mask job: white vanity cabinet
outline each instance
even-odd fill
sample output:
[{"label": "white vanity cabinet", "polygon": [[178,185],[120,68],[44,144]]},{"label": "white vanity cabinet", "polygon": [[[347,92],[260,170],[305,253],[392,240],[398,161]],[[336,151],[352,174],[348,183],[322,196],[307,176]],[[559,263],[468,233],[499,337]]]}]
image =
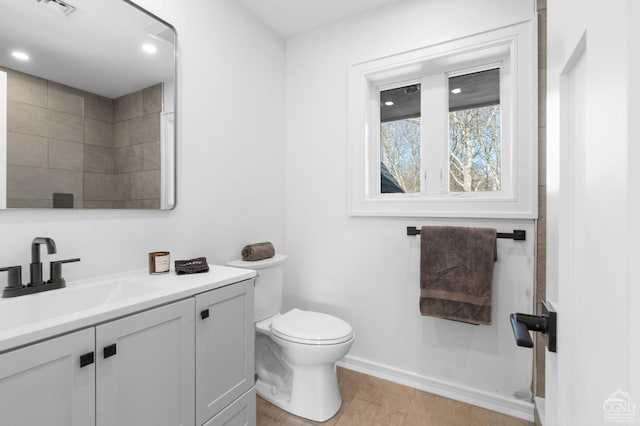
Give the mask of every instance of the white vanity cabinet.
[{"label": "white vanity cabinet", "polygon": [[[220,425],[255,425],[255,392],[253,398],[240,398],[254,386],[254,316],[253,279],[200,294],[195,297],[196,315],[196,425],[203,425],[206,421],[207,426]],[[209,420],[235,400],[235,408],[227,407],[232,411],[249,415],[249,423],[231,423]],[[253,403],[253,411],[247,404]]]},{"label": "white vanity cabinet", "polygon": [[[23,339],[21,344],[0,346],[0,425],[15,426],[214,426],[255,426],[253,291],[253,276],[230,268],[214,267],[214,274],[188,277],[150,277],[146,274],[138,274],[133,281],[157,287],[155,299],[135,299],[138,305],[118,304],[112,309],[101,307],[94,317],[70,316],[74,322],[70,326],[60,320],[45,323],[52,327],[49,335],[34,327],[32,340],[25,340],[25,332],[13,331],[11,339]],[[38,305],[26,305],[37,298],[17,301],[20,305],[0,302],[5,309],[29,308],[35,311],[48,304],[41,296]],[[219,275],[223,277],[217,281],[212,278]]]},{"label": "white vanity cabinet", "polygon": [[123,426],[132,425],[177,426],[194,424],[194,326],[194,298],[184,300],[96,326],[96,426]]},{"label": "white vanity cabinet", "polygon": [[91,363],[81,367],[80,357],[94,352],[94,328],[89,328],[60,337],[35,344],[0,355],[0,424],[10,426],[28,426],[41,425],[64,426],[91,426],[95,424],[95,364]]},{"label": "white vanity cabinet", "polygon": [[177,426],[194,424],[194,299],[190,298],[36,344],[0,355],[0,424],[15,426],[49,425],[54,426],[123,426],[130,425]]}]

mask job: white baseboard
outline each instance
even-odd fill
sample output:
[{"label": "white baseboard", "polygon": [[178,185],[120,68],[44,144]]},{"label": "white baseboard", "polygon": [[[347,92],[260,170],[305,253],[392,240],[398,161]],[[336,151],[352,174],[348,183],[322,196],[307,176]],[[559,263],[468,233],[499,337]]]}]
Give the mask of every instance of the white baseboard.
[{"label": "white baseboard", "polygon": [[452,382],[420,375],[404,370],[349,355],[336,364],[342,367],[411,387],[466,403],[532,422],[534,421],[534,404],[531,402],[509,398],[462,385]]},{"label": "white baseboard", "polygon": [[546,416],[545,405],[545,398],[535,396],[537,397],[533,398],[535,399],[535,408],[538,414],[538,418],[541,426],[544,426]]}]

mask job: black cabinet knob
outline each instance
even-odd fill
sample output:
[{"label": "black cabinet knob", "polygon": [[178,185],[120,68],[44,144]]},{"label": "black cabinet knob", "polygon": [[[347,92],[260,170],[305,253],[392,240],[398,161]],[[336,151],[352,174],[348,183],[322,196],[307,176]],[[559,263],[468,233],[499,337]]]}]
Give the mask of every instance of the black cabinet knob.
[{"label": "black cabinet knob", "polygon": [[209,317],[210,316],[209,309],[204,309],[206,310],[201,311],[200,315],[203,320]]}]

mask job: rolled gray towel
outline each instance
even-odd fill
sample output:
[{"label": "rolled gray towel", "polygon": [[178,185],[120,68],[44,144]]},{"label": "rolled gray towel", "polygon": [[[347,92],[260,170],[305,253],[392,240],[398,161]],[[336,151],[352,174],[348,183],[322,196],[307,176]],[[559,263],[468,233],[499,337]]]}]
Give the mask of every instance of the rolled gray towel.
[{"label": "rolled gray towel", "polygon": [[254,261],[261,260],[273,257],[275,254],[275,250],[271,242],[261,242],[247,245],[243,248],[241,252],[242,256],[242,260],[247,261]]}]

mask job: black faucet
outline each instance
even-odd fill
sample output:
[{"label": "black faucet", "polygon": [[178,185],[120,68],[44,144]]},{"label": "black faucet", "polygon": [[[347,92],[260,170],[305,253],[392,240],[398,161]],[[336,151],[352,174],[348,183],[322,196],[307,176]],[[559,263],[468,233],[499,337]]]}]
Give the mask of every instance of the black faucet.
[{"label": "black faucet", "polygon": [[44,284],[42,277],[42,263],[40,259],[40,244],[46,244],[48,254],[52,254],[56,253],[56,246],[53,239],[44,237],[37,237],[33,239],[31,246],[30,281],[28,285],[32,287]]},{"label": "black faucet", "polygon": [[42,264],[40,256],[40,245],[46,244],[48,254],[52,254],[56,253],[56,245],[53,239],[44,237],[37,237],[32,240],[31,250],[30,281],[27,285],[23,285],[21,281],[21,265],[4,268],[0,268],[0,271],[8,271],[8,285],[3,289],[2,297],[12,297],[40,292],[65,287],[66,285],[64,278],[62,278],[62,264],[67,263],[81,261],[78,258],[54,261],[50,262],[50,279],[44,283],[42,276]]}]

